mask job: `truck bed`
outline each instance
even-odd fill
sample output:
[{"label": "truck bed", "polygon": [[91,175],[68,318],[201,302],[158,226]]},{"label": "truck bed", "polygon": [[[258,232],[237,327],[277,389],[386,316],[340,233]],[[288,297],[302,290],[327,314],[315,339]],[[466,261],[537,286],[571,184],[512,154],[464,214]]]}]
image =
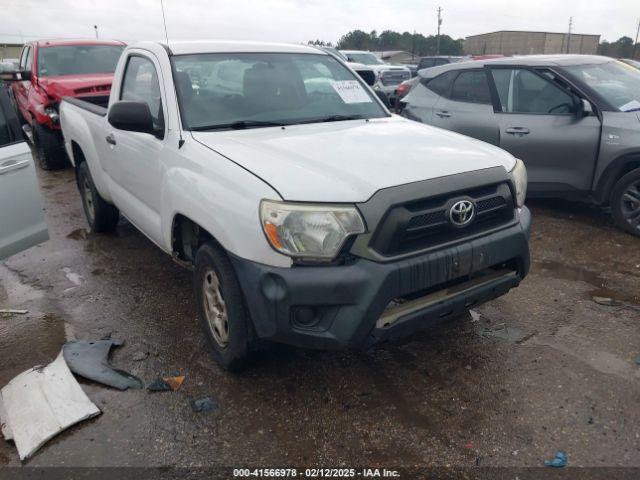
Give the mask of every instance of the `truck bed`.
[{"label": "truck bed", "polygon": [[106,116],[109,99],[109,95],[102,95],[98,96],[78,97],[63,97],[63,101],[70,103],[78,107],[100,116]]}]

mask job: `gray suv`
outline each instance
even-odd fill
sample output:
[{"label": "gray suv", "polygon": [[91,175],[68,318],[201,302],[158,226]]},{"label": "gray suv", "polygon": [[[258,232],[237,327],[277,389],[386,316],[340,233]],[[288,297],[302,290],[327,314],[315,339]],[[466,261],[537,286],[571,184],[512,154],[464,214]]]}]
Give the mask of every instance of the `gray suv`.
[{"label": "gray suv", "polygon": [[402,116],[470,136],[501,147],[526,163],[529,180],[529,196],[564,197],[589,200],[599,205],[610,206],[615,222],[628,232],[640,236],[640,71],[607,57],[573,55],[519,57],[451,64],[420,71],[420,81],[402,101]]}]

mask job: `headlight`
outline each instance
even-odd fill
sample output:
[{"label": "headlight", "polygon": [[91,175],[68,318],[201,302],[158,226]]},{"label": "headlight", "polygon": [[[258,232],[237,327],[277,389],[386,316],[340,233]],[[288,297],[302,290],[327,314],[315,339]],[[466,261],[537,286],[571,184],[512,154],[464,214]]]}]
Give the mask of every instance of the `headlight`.
[{"label": "headlight", "polygon": [[518,207],[522,207],[525,201],[527,190],[527,183],[528,181],[526,168],[524,164],[521,159],[516,159],[516,163],[514,167],[510,173],[512,176],[514,181],[516,192],[516,202]]},{"label": "headlight", "polygon": [[260,207],[260,216],[262,227],[269,242],[273,248],[279,252],[292,257],[301,258],[309,258],[327,261],[335,258],[349,236],[365,232],[364,221],[354,206],[315,205],[290,203],[262,200]]}]

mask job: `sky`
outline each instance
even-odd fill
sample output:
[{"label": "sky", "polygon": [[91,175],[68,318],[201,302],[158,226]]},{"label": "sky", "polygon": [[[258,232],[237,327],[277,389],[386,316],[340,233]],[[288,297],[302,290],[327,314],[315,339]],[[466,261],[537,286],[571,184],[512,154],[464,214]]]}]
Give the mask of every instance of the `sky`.
[{"label": "sky", "polygon": [[[624,35],[634,38],[640,17],[640,0],[537,0],[522,2],[515,0],[443,0],[439,2],[405,0],[164,0],[165,13],[169,40],[194,39],[238,39],[300,43],[318,39],[335,43],[344,34],[353,29],[374,30],[416,31],[425,35],[435,34],[437,26],[437,7],[442,6],[442,33],[457,38],[499,30],[568,31],[569,17],[573,17],[573,33],[601,34],[603,40],[614,41]],[[164,39],[164,33],[160,0],[0,0],[0,43],[16,43],[41,38],[95,38],[94,24],[101,38],[115,38],[127,41]]]}]

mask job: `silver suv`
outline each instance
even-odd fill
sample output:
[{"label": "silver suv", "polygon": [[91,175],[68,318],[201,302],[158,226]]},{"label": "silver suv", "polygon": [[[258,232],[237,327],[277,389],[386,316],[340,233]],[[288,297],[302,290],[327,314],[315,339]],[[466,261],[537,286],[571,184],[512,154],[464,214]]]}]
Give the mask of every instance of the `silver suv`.
[{"label": "silver suv", "polygon": [[617,224],[628,232],[640,236],[640,71],[609,57],[573,55],[519,57],[451,64],[420,71],[420,81],[402,101],[402,116],[463,134],[501,147],[524,161],[528,171],[530,196],[564,197],[587,199],[597,204],[610,207]]}]

